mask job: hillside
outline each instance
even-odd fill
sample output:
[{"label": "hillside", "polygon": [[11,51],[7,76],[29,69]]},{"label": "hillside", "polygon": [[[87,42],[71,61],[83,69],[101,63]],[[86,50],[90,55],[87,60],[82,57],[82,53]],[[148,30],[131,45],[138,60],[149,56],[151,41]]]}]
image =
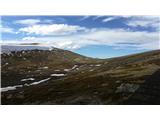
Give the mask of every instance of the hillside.
[{"label": "hillside", "polygon": [[157,50],[138,54],[103,60],[90,58],[68,51],[55,48],[51,50],[41,50],[37,49],[29,50],[23,50],[7,53],[3,52],[1,56],[2,60],[2,100],[2,104],[160,104],[160,62],[160,50]]}]

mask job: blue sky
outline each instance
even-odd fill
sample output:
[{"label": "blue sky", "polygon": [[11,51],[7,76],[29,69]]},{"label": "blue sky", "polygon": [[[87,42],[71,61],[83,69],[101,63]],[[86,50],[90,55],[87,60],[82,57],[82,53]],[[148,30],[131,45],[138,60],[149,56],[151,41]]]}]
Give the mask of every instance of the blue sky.
[{"label": "blue sky", "polygon": [[157,49],[159,49],[159,16],[1,16],[1,23],[0,27],[1,39],[1,44],[6,45],[20,45],[23,43],[31,44],[29,43],[39,43],[38,47],[39,46],[55,47],[63,49],[67,49],[80,54],[92,57],[103,58],[114,57],[136,53]]}]

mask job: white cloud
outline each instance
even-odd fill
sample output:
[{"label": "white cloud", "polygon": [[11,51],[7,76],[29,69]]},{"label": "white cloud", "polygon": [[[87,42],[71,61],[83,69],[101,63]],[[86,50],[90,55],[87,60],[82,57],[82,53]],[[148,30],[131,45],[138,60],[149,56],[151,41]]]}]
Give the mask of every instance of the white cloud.
[{"label": "white cloud", "polygon": [[93,20],[96,20],[102,17],[105,17],[101,15],[94,17]]},{"label": "white cloud", "polygon": [[79,20],[82,21],[89,18],[91,16],[86,15],[88,16],[84,16]]},{"label": "white cloud", "polygon": [[13,29],[9,27],[6,27],[0,26],[0,33],[15,33]]},{"label": "white cloud", "polygon": [[144,27],[152,27],[156,29],[159,29],[159,26],[160,18],[156,16],[136,16],[132,17],[128,20],[126,24],[129,26],[135,27],[139,26]]},{"label": "white cloud", "polygon": [[23,25],[28,26],[39,24],[51,24],[59,22],[63,22],[66,20],[63,18],[55,18],[53,19],[42,19],[44,20],[38,19],[25,19],[17,20],[13,23],[18,24],[19,24]]},{"label": "white cloud", "polygon": [[132,27],[136,27],[140,26],[145,28],[146,27],[151,27],[155,29],[156,30],[160,30],[160,18],[157,16],[111,16],[113,17],[108,17],[102,20],[102,22],[107,22],[117,19],[122,18],[126,19],[127,23],[126,21],[125,24]]},{"label": "white cloud", "polygon": [[65,35],[78,32],[79,31],[84,31],[87,29],[84,27],[82,27],[75,25],[59,24],[54,24],[48,25],[45,24],[41,25],[35,25],[27,27],[21,28],[19,30],[20,32],[24,32],[28,34],[44,35]]},{"label": "white cloud", "polygon": [[25,37],[21,39],[25,41],[28,40],[34,40],[36,38],[34,37]]},{"label": "white cloud", "polygon": [[37,37],[29,39],[30,38],[24,38],[22,39],[27,41],[26,42],[38,43],[48,46],[52,46],[63,49],[70,49],[70,50],[74,49],[78,49],[84,47],[88,45],[105,45],[114,47],[116,49],[135,49],[148,50],[159,49],[159,37],[158,32],[149,32],[143,31],[135,32],[127,30],[121,29],[93,29],[86,33],[80,34],[71,35],[60,37]]},{"label": "white cloud", "polygon": [[18,20],[14,22],[17,24],[28,25],[32,25],[42,22],[38,19],[24,19],[22,20]]},{"label": "white cloud", "polygon": [[117,19],[117,17],[113,16],[115,17],[108,17],[102,20],[102,22],[107,22],[111,21],[115,19]]}]

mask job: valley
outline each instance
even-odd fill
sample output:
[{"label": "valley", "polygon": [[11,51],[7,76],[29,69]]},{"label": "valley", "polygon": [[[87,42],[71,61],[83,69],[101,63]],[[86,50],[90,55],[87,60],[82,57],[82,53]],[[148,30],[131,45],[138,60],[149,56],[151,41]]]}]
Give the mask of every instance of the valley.
[{"label": "valley", "polygon": [[83,56],[69,51],[56,48],[49,49],[51,50],[43,49],[22,50],[7,52],[2,52],[1,57],[1,102],[5,105],[11,104],[35,105],[39,104],[44,105],[44,104],[51,105],[89,105],[87,104],[96,105],[98,104],[103,105],[142,104],[160,104],[160,50],[156,50],[137,54],[119,57],[115,58],[103,59],[97,59]]}]

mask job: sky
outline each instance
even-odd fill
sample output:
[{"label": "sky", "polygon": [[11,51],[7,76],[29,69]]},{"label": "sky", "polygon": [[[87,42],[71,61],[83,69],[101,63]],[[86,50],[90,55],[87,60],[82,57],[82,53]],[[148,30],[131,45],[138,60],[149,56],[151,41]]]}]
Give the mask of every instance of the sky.
[{"label": "sky", "polygon": [[97,58],[106,58],[115,57],[137,53],[146,51],[155,50],[160,48],[159,42],[160,38],[160,20],[159,16],[1,16],[0,22],[1,44],[4,45],[22,45],[26,44],[28,45],[32,45],[32,43],[38,43],[37,46],[41,46],[54,47],[68,50],[87,56]]}]

